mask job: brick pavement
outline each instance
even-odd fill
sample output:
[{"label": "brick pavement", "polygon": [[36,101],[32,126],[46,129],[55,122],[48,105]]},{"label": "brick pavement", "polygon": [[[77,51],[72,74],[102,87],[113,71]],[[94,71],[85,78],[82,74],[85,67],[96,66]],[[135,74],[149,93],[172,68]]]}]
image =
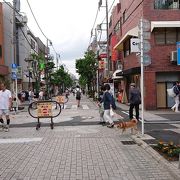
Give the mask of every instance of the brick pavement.
[{"label": "brick pavement", "polygon": [[[100,125],[96,125],[93,123],[99,122],[98,111],[95,105],[90,101],[84,97],[81,103],[86,104],[91,108],[85,110],[81,108],[77,109],[64,109],[59,117],[55,119],[55,122],[63,121],[67,123],[63,126],[55,126],[55,130],[51,130],[50,127],[43,127],[38,131],[35,130],[36,121],[25,112],[15,115],[12,121],[12,127],[8,133],[4,132],[0,132],[0,140],[2,139],[9,140],[9,143],[0,143],[0,179],[6,180],[10,179],[15,180],[36,180],[52,180],[113,180],[171,180],[175,179],[169,171],[150,154],[143,148],[137,144],[123,145],[122,141],[132,141],[131,137],[128,131],[122,135],[120,131],[116,129],[109,129]],[[80,123],[85,122],[89,125],[80,125],[76,124],[72,126],[68,125],[73,118],[78,122],[79,117]],[[20,125],[26,123],[32,123],[34,127],[21,127]],[[69,104],[75,104],[75,99],[71,97]],[[29,138],[33,141],[28,142],[23,138]],[[50,123],[45,118],[44,123]],[[37,142],[34,138],[40,138]]]}]

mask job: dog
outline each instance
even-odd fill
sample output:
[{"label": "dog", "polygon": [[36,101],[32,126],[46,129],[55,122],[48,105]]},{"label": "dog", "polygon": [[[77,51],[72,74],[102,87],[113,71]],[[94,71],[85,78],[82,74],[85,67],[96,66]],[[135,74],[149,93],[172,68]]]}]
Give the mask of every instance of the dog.
[{"label": "dog", "polygon": [[134,118],[135,119],[131,119],[130,121],[125,122],[123,121],[117,124],[117,128],[123,129],[122,130],[122,134],[129,128],[131,128],[131,135],[135,129],[137,133],[137,126],[138,120]]}]

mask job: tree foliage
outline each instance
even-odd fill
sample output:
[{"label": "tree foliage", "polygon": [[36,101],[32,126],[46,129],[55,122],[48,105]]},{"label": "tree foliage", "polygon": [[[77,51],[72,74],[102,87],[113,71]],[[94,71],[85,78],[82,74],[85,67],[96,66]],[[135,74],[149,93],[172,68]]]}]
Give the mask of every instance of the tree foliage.
[{"label": "tree foliage", "polygon": [[86,53],[85,51],[84,58],[81,59],[77,59],[76,62],[76,66],[77,72],[80,76],[79,80],[80,80],[79,82],[81,86],[84,86],[86,82],[89,88],[90,86],[93,87],[94,81],[96,77],[97,64],[96,55],[93,51],[87,51]]}]

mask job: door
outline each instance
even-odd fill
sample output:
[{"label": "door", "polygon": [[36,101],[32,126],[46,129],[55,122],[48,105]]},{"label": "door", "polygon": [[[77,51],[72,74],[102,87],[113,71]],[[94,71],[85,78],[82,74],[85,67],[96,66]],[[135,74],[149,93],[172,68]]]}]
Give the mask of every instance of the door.
[{"label": "door", "polygon": [[160,83],[157,83],[157,108],[166,108],[166,83],[164,82]]},{"label": "door", "polygon": [[[168,96],[168,93],[167,95],[167,107],[169,108],[173,106],[174,104],[174,98]],[[167,85],[167,89],[172,88],[173,84],[172,82],[168,82]]]}]

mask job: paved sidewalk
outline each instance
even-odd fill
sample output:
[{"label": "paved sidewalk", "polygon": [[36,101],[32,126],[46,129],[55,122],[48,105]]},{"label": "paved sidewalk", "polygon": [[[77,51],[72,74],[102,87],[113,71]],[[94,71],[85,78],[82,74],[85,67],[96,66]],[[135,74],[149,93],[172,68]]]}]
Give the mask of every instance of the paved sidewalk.
[{"label": "paved sidewalk", "polygon": [[[12,116],[10,132],[0,132],[0,180],[6,180],[10,179],[15,180],[68,180],[147,180],[173,180],[178,178],[166,166],[162,166],[158,159],[152,158],[152,154],[147,151],[139,142],[135,143],[128,131],[123,134],[116,128],[110,129],[104,126],[98,125],[99,119],[99,115],[97,107],[90,100],[85,97],[82,98],[80,108],[74,109],[64,109],[59,117],[54,119],[55,127],[52,131],[49,126],[49,119],[44,119],[40,121],[44,124],[37,132],[35,128],[36,124],[36,120],[29,116],[25,111]],[[68,105],[70,107],[76,104],[75,98],[71,96]],[[88,109],[82,109],[83,105],[87,105]]]},{"label": "paved sidewalk", "polygon": [[[173,132],[176,132],[176,139],[179,139],[179,144],[180,142],[180,117],[178,113],[172,112],[171,110],[165,109],[167,110],[146,111],[145,109],[144,114],[144,126],[145,126],[150,123],[164,124],[165,123],[173,126],[177,128],[175,129],[169,129]],[[154,137],[151,136],[145,133],[143,136],[142,134],[134,135],[133,134],[132,139],[150,154],[151,154],[153,158],[154,158],[165,167],[178,179],[180,179],[180,159],[178,163],[178,161],[172,162],[168,161],[161,156],[156,151],[151,148],[152,147],[145,142],[148,141],[154,140]],[[119,108],[123,111],[127,111],[126,112],[129,110],[129,106],[125,104],[117,103],[116,103]],[[170,132],[168,132],[168,129],[164,129],[161,133],[164,133],[164,136],[168,136],[165,134]],[[170,141],[172,141],[172,136],[169,136],[169,142]],[[175,121],[172,121],[171,118],[174,117]],[[140,119],[142,113],[140,109]],[[167,140],[168,138],[168,137],[166,138]]]}]

